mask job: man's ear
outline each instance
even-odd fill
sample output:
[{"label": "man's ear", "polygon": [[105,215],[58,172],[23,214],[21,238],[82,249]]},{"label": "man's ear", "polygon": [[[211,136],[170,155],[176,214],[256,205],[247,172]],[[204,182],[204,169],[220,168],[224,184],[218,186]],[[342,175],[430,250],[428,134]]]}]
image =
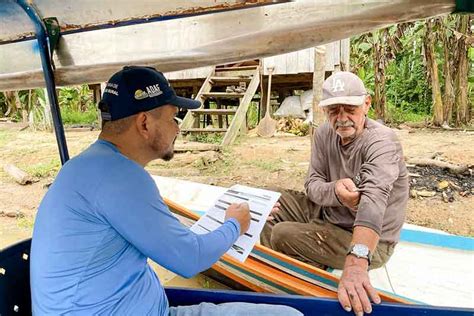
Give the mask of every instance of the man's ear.
[{"label": "man's ear", "polygon": [[150,136],[149,131],[149,119],[146,112],[140,112],[140,113],[136,115],[135,122],[135,126],[137,130],[137,132],[141,135],[146,139],[149,139]]},{"label": "man's ear", "polygon": [[371,106],[371,96],[369,95],[367,95],[365,100],[364,107],[364,111],[365,115],[367,115],[369,110]]}]

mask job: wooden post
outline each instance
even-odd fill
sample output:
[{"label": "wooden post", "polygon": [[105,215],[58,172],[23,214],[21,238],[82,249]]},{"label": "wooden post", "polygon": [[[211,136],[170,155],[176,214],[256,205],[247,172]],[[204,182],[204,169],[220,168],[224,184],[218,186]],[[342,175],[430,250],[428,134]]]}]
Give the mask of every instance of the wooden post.
[{"label": "wooden post", "polygon": [[319,106],[322,96],[322,86],[325,79],[326,57],[326,45],[322,45],[315,47],[314,65],[313,82],[313,107],[312,105],[313,113],[313,117],[312,128],[316,127],[322,124],[325,120],[325,115],[323,111]]},{"label": "wooden post", "polygon": [[52,132],[53,130],[52,120],[52,116],[49,98],[48,97],[48,93],[46,88],[43,89],[45,101],[44,106],[44,126],[46,131]]}]

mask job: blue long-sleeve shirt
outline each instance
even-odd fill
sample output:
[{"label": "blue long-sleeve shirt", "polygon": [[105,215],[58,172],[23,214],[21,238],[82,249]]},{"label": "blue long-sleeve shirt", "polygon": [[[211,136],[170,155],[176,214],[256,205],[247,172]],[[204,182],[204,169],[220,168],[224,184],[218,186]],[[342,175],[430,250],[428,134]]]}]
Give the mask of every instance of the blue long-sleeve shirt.
[{"label": "blue long-sleeve shirt", "polygon": [[184,277],[189,277],[210,267],[229,249],[239,236],[240,224],[234,219],[227,220],[219,229],[204,235],[197,235],[179,223],[164,203],[153,180],[143,167],[124,156],[109,142],[98,140],[85,151],[64,165],[40,205],[34,228],[31,255],[31,284],[33,311],[35,315],[52,314],[71,314],[92,315],[98,314],[121,315],[168,315],[168,303],[164,290],[156,275],[147,263],[147,258]]}]

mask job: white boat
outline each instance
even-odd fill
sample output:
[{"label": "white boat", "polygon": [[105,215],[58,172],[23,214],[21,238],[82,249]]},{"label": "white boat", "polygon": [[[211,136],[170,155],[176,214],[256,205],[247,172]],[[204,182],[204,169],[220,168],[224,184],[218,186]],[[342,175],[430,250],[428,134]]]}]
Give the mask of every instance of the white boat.
[{"label": "white boat", "polygon": [[[464,307],[474,308],[474,238],[455,236],[438,230],[430,229],[415,225],[405,224],[401,234],[401,239],[388,263],[384,267],[370,271],[371,282],[378,289],[413,301],[430,305]],[[201,214],[213,205],[214,202],[227,188],[172,178],[153,176],[162,196],[172,201],[182,205],[195,212]],[[331,271],[334,275],[340,276],[342,270]]]},{"label": "white boat", "polygon": [[[87,0],[38,0],[29,2],[35,5],[41,18],[55,17],[61,34],[53,55],[56,85],[65,85],[103,82],[124,65],[136,64],[153,66],[165,72],[226,63],[281,54],[335,41],[393,24],[453,12],[456,8],[456,0],[314,0],[280,1],[260,0],[256,1],[224,0],[177,1],[165,2],[104,0],[91,2]],[[45,85],[37,41],[34,37],[35,27],[17,1],[0,0],[0,91],[40,87]]]}]

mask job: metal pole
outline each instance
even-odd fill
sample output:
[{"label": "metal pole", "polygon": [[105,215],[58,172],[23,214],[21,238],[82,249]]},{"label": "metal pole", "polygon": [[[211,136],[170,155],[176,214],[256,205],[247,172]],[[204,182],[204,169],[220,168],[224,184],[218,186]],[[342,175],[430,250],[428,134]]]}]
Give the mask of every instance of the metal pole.
[{"label": "metal pole", "polygon": [[44,77],[49,98],[55,133],[62,165],[69,159],[69,157],[64,130],[61,119],[60,110],[56,91],[56,87],[53,70],[52,68],[46,28],[39,14],[33,4],[28,3],[28,0],[17,0],[17,2],[27,14],[35,25],[36,35],[40,53]]}]

